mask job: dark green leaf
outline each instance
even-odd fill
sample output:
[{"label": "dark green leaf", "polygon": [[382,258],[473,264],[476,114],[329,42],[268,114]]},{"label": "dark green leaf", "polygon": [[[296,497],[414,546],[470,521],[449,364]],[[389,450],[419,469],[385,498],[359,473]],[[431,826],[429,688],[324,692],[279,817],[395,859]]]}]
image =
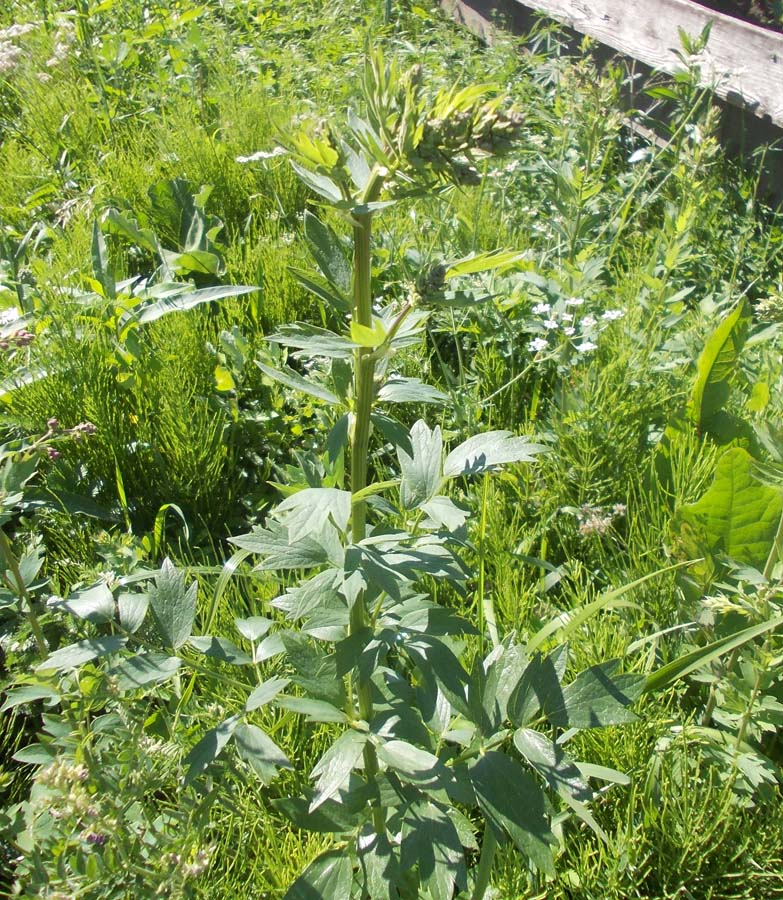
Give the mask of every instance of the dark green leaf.
[{"label": "dark green leaf", "polygon": [[310,568],[329,562],[327,549],[310,535],[299,540],[290,540],[288,528],[271,520],[268,528],[258,528],[248,534],[230,538],[231,543],[252,553],[260,555],[266,558],[257,568],[264,570]]},{"label": "dark green leaf", "polygon": [[368,738],[367,734],[352,730],[343,733],[322,756],[311,773],[311,777],[316,779],[315,792],[310,807],[311,811],[318,808],[324,801],[333,797],[347,780],[351,772],[361,759],[364,747]]},{"label": "dark green leaf", "polygon": [[107,674],[116,678],[121,691],[133,690],[151,683],[155,683],[166,680],[171,677],[179,668],[182,662],[181,658],[168,656],[157,652],[143,652],[123,660],[111,669]]},{"label": "dark green leaf", "polygon": [[184,573],[176,569],[167,557],[163,563],[154,585],[148,593],[149,603],[160,635],[166,645],[175,649],[183,645],[191,635],[196,611],[197,593],[197,582],[193,582],[189,588],[185,587]]},{"label": "dark green leaf", "polygon": [[501,752],[489,751],[479,757],[469,766],[470,776],[481,809],[497,837],[501,839],[506,831],[520,851],[529,857],[538,868],[549,874],[554,874],[554,865],[551,846],[554,840],[547,818],[545,795],[535,782],[519,764]]},{"label": "dark green leaf", "polygon": [[528,729],[518,729],[514,735],[514,744],[525,759],[544,777],[551,788],[561,793],[566,794],[581,802],[586,802],[591,799],[592,793],[575,763],[571,761],[559,745],[539,732]]},{"label": "dark green leaf", "polygon": [[220,754],[232,736],[240,720],[239,716],[235,715],[226,720],[215,728],[208,731],[200,741],[192,748],[183,761],[188,770],[184,780],[186,785],[192,782],[197,776],[205,771],[208,767]]},{"label": "dark green leaf", "polygon": [[327,280],[344,295],[350,295],[351,289],[352,269],[343,245],[339,238],[331,228],[323,223],[312,213],[306,211],[304,217],[304,229],[309,248],[318,267]]},{"label": "dark green leaf", "polygon": [[34,702],[40,700],[45,700],[49,706],[60,699],[60,694],[55,690],[44,685],[24,685],[6,692],[4,704],[0,707],[0,713],[1,713],[20,705]]},{"label": "dark green leaf", "polygon": [[339,314],[344,314],[350,311],[351,305],[347,299],[339,294],[326,280],[315,277],[313,273],[290,266],[288,270],[295,280],[306,290],[325,303],[328,308]]},{"label": "dark green leaf", "polygon": [[348,720],[344,711],[325,701],[299,697],[283,696],[278,699],[277,705],[282,708],[287,709],[305,716],[311,721],[320,722],[344,723]]},{"label": "dark green leaf", "polygon": [[267,783],[273,780],[277,775],[277,770],[281,768],[291,768],[290,761],[280,749],[264,731],[252,724],[240,724],[235,728],[234,739],[238,755],[252,767],[263,783]]},{"label": "dark green leaf", "polygon": [[522,461],[527,462],[534,461],[535,455],[547,449],[541,445],[531,444],[526,437],[517,437],[506,431],[494,431],[475,435],[458,446],[448,455],[444,464],[444,474],[448,477],[481,473],[502,464]]},{"label": "dark green leaf", "polygon": [[446,810],[432,802],[424,800],[411,805],[405,813],[403,820],[401,848],[401,864],[404,871],[417,864],[421,886],[433,900],[452,900],[456,887],[463,888],[466,884],[465,862],[459,835]]},{"label": "dark green leaf", "polygon": [[51,653],[47,659],[35,668],[40,670],[77,668],[85,663],[102,656],[116,652],[127,644],[127,638],[123,636],[114,635],[104,637],[79,641]]},{"label": "dark green leaf", "polygon": [[442,476],[442,444],[441,429],[437,427],[431,431],[423,420],[419,420],[413,426],[410,433],[411,455],[398,446],[397,451],[401,473],[400,500],[402,507],[409,510],[415,509],[435,495],[440,487]]},{"label": "dark green leaf", "polygon": [[436,755],[402,740],[390,740],[378,746],[377,751],[378,758],[403,776],[402,780],[425,786],[444,785],[451,781],[451,775],[448,769]]},{"label": "dark green leaf", "polygon": [[271,702],[289,683],[289,679],[274,677],[265,681],[253,690],[246,702],[245,707],[246,711],[252,711]]},{"label": "dark green leaf", "polygon": [[626,708],[634,703],[643,690],[645,678],[640,675],[616,675],[620,660],[611,660],[581,672],[574,681],[563,688],[561,699],[549,697],[543,708],[546,716],[551,723],[560,727],[588,728],[627,723],[636,720],[636,716]]},{"label": "dark green leaf", "polygon": [[285,894],[283,900],[339,900],[348,900],[352,895],[352,887],[353,875],[351,858],[341,850],[327,852],[318,857],[294,883]]},{"label": "dark green leaf", "polygon": [[560,683],[564,675],[568,657],[567,646],[561,645],[545,658],[537,654],[531,659],[510,695],[507,702],[507,715],[511,722],[519,726],[527,725],[541,708],[562,705],[562,689]]},{"label": "dark green leaf", "polygon": [[369,900],[396,900],[399,896],[397,889],[400,879],[400,866],[394,849],[386,834],[377,834],[371,826],[366,826],[359,838],[359,864],[363,880],[364,890]]},{"label": "dark green leaf", "polygon": [[226,638],[207,636],[190,637],[188,644],[208,657],[235,665],[242,665],[251,664],[253,660],[236,646],[233,642]]},{"label": "dark green leaf", "polygon": [[354,831],[357,823],[357,814],[341,803],[333,800],[324,801],[316,810],[310,811],[311,797],[307,798],[286,798],[273,800],[272,805],[279,810],[298,828],[309,831],[340,834]]},{"label": "dark green leaf", "polygon": [[339,204],[343,199],[342,193],[336,183],[327,177],[310,171],[291,159],[292,167],[302,182],[309,188],[317,194],[332,203]]},{"label": "dark green leaf", "polygon": [[281,633],[289,662],[296,671],[291,680],[304,689],[312,698],[326,701],[337,707],[342,707],[345,702],[345,690],[343,682],[337,671],[337,659],[335,654],[327,654],[320,647],[315,645],[306,635],[292,631]]}]

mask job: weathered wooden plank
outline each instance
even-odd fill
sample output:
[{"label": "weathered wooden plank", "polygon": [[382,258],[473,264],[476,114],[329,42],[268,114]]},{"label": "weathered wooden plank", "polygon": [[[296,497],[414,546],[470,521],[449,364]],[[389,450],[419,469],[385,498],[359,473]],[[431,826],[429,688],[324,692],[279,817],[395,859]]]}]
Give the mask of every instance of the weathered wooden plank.
[{"label": "weathered wooden plank", "polygon": [[[716,94],[732,103],[751,110],[759,117],[769,117],[777,126],[783,126],[783,36],[759,27],[707,9],[687,0],[553,0],[514,0],[514,4],[546,14],[618,51],[658,69],[672,73],[684,67],[675,52],[681,51],[680,28],[690,35],[698,35],[711,19],[712,27],[708,48],[697,59],[705,84],[715,85]],[[444,4],[476,32],[490,39],[492,27],[482,15],[482,0],[444,0]]]}]

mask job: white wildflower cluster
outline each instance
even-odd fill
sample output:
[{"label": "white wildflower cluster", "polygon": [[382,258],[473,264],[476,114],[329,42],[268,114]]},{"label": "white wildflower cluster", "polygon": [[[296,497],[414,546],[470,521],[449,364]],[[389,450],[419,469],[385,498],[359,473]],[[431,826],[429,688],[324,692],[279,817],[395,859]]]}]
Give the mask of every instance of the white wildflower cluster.
[{"label": "white wildflower cluster", "polygon": [[611,528],[616,520],[625,516],[626,508],[624,504],[618,503],[609,508],[585,504],[580,507],[576,512],[579,523],[579,534],[583,537],[589,537],[595,535],[601,536],[606,534]]},{"label": "white wildflower cluster", "polygon": [[621,309],[607,309],[597,318],[592,314],[580,315],[580,308],[584,306],[585,300],[581,297],[571,297],[554,303],[538,302],[532,308],[531,313],[537,318],[531,322],[534,330],[541,332],[541,336],[535,337],[527,343],[528,352],[538,353],[555,348],[560,336],[570,340],[577,353],[581,355],[589,353],[597,349],[598,345],[596,341],[600,331],[610,323],[622,319],[625,314]]},{"label": "white wildflower cluster", "polygon": [[72,21],[65,17],[60,17],[57,21],[57,29],[55,33],[55,41],[52,55],[46,62],[47,68],[54,68],[58,66],[68,58],[71,52],[73,46],[76,41],[76,32],[75,27]]},{"label": "white wildflower cluster", "polygon": [[16,23],[4,29],[0,29],[0,75],[8,75],[16,69],[24,55],[24,51],[16,42],[21,38],[35,29],[36,25],[32,23],[20,24]]}]

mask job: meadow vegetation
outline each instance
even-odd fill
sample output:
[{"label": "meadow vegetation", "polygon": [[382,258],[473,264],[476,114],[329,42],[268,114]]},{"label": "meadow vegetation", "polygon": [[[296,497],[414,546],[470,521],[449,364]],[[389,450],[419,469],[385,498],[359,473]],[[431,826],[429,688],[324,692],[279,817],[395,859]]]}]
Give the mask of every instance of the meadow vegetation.
[{"label": "meadow vegetation", "polygon": [[[783,333],[783,222],[763,190],[763,156],[727,161],[716,138],[719,113],[689,62],[698,36],[682,49],[683,72],[643,84],[617,61],[600,66],[544,22],[530,35],[483,46],[428,1],[192,0],[7,1],[0,19],[0,896],[63,898],[546,898],[554,900],[783,898],[783,679]],[[629,82],[659,110],[657,143],[630,126],[650,115],[623,108]]]}]

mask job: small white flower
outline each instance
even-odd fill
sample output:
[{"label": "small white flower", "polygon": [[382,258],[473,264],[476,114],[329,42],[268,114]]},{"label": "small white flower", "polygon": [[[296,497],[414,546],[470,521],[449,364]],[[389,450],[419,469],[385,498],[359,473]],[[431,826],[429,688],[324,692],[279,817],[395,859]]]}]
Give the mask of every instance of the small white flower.
[{"label": "small white flower", "polygon": [[286,154],[287,152],[284,148],[279,146],[271,151],[259,151],[247,156],[237,156],[235,160],[239,163],[250,163],[274,158]]},{"label": "small white flower", "polygon": [[0,311],[0,326],[6,325],[16,321],[21,315],[20,311],[15,307],[10,307],[10,308]]},{"label": "small white flower", "polygon": [[551,307],[549,303],[539,303],[532,308],[533,314],[542,315],[550,312]]},{"label": "small white flower", "polygon": [[554,329],[558,327],[558,322],[552,319],[548,319],[542,323],[545,328],[550,329]]},{"label": "small white flower", "polygon": [[571,326],[568,326],[563,329],[565,335],[570,336],[574,335],[575,333],[575,328]]},{"label": "small white flower", "polygon": [[597,345],[590,341],[585,341],[575,347],[579,353],[583,353],[591,351],[596,349]]},{"label": "small white flower", "polygon": [[528,351],[536,353],[548,348],[548,343],[545,339],[541,338],[536,338],[528,343]]},{"label": "small white flower", "polygon": [[576,297],[565,300],[565,304],[567,306],[576,307],[580,306],[584,304],[584,299],[580,297]]},{"label": "small white flower", "polygon": [[610,309],[612,310],[607,310],[602,314],[601,319],[608,321],[615,321],[623,318],[625,314],[623,310],[617,309]]},{"label": "small white flower", "polygon": [[586,328],[590,328],[596,324],[596,320],[594,316],[590,315],[586,315],[581,321],[582,326]]},{"label": "small white flower", "polygon": [[567,322],[572,322],[574,319],[574,315],[569,313],[563,313],[561,316],[562,321]]}]

